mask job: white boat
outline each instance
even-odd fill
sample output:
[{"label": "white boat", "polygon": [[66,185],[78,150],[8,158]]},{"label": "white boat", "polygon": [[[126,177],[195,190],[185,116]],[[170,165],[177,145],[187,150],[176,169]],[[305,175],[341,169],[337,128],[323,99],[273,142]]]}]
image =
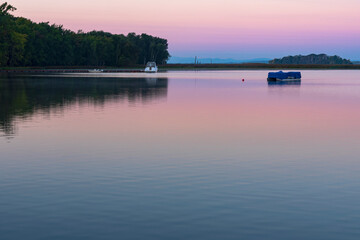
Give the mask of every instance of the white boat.
[{"label": "white boat", "polygon": [[146,67],[144,71],[147,73],[155,73],[159,70],[158,69],[155,62],[148,62],[146,65]]},{"label": "white boat", "polygon": [[104,71],[101,69],[91,69],[93,70],[88,70],[89,73],[101,73]]}]

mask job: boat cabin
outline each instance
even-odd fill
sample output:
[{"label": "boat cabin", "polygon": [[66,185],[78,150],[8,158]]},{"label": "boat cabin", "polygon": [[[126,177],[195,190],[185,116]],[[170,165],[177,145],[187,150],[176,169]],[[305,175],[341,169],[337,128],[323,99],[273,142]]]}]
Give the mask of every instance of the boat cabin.
[{"label": "boat cabin", "polygon": [[268,75],[268,81],[300,81],[301,79],[301,73],[299,72],[284,72],[280,71],[278,72],[269,72]]},{"label": "boat cabin", "polygon": [[155,62],[148,62],[146,65],[145,72],[152,73],[154,73],[158,71],[158,69]]}]

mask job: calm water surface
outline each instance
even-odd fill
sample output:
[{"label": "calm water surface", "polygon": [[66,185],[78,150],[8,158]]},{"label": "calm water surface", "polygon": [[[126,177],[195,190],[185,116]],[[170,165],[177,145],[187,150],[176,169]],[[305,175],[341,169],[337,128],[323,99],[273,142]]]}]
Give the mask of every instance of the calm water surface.
[{"label": "calm water surface", "polygon": [[187,71],[161,73],[153,75],[137,74],[18,75],[0,76],[0,239],[240,239],[360,239],[360,71],[304,71],[301,85],[267,85],[267,71]]}]

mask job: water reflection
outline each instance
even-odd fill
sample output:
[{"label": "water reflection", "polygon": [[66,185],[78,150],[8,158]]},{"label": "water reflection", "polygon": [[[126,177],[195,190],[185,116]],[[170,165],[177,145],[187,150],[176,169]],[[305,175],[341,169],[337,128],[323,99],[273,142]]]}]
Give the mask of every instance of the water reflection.
[{"label": "water reflection", "polygon": [[268,81],[268,86],[271,87],[286,87],[291,86],[300,87],[301,85],[301,81]]},{"label": "water reflection", "polygon": [[26,118],[31,116],[35,113],[40,110],[44,112],[61,111],[66,107],[76,103],[87,102],[96,105],[102,105],[107,101],[115,100],[118,101],[126,101],[130,103],[139,103],[144,104],[149,103],[157,99],[165,99],[167,96],[168,82],[168,78],[109,78],[105,77],[97,78],[73,77],[51,76],[10,76],[0,76],[0,131],[5,133],[5,135],[12,135],[15,131],[15,120],[18,118]]},{"label": "water reflection", "polygon": [[269,95],[276,96],[283,96],[287,97],[292,96],[300,96],[300,91],[301,81],[268,81],[268,91]]},{"label": "water reflection", "polygon": [[[18,77],[0,80],[0,107],[1,119],[17,126],[21,132],[11,141],[0,139],[0,239],[144,239],[151,240],[174,239],[224,240],[241,239],[274,239],[278,240],[299,239],[335,239],[358,240],[360,235],[360,183],[359,179],[360,111],[360,71],[308,71],[301,85],[268,85],[265,78],[267,71],[197,71],[183,71],[153,74],[113,74],[111,79],[78,76],[58,79],[43,78],[23,79]],[[162,79],[116,79],[116,76],[131,77],[144,76],[155,77],[168,76],[169,83]],[[32,117],[25,120],[19,118],[23,115]],[[46,110],[51,111],[47,120]]]}]

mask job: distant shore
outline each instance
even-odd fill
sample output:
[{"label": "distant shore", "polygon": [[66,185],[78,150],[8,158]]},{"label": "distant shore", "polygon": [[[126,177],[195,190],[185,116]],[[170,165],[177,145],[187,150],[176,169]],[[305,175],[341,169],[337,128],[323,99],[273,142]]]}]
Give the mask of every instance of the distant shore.
[{"label": "distant shore", "polygon": [[[245,63],[241,64],[168,64],[159,66],[160,71],[173,70],[273,70],[278,70],[295,69],[302,70],[300,69],[333,70],[339,70],[356,69],[360,70],[360,64],[342,65],[325,65],[305,64],[301,65],[291,64],[273,64],[251,63]],[[70,73],[87,73],[89,69],[102,69],[106,72],[112,73],[121,72],[143,72],[144,66],[140,65],[135,65],[137,66],[125,67],[120,68],[118,67],[92,66],[85,67],[71,66],[36,67],[8,67],[0,68],[0,73]]]},{"label": "distant shore", "polygon": [[330,69],[360,69],[360,64],[336,65],[331,64],[327,65],[313,64],[275,64],[253,63],[244,63],[240,64],[169,64],[160,66],[160,69],[167,69],[171,70],[176,69],[190,69],[188,70],[195,69],[226,69],[230,70],[243,69],[245,70],[250,69],[257,69],[261,70],[272,69],[280,69],[278,70],[285,69],[321,69],[325,70]]}]

